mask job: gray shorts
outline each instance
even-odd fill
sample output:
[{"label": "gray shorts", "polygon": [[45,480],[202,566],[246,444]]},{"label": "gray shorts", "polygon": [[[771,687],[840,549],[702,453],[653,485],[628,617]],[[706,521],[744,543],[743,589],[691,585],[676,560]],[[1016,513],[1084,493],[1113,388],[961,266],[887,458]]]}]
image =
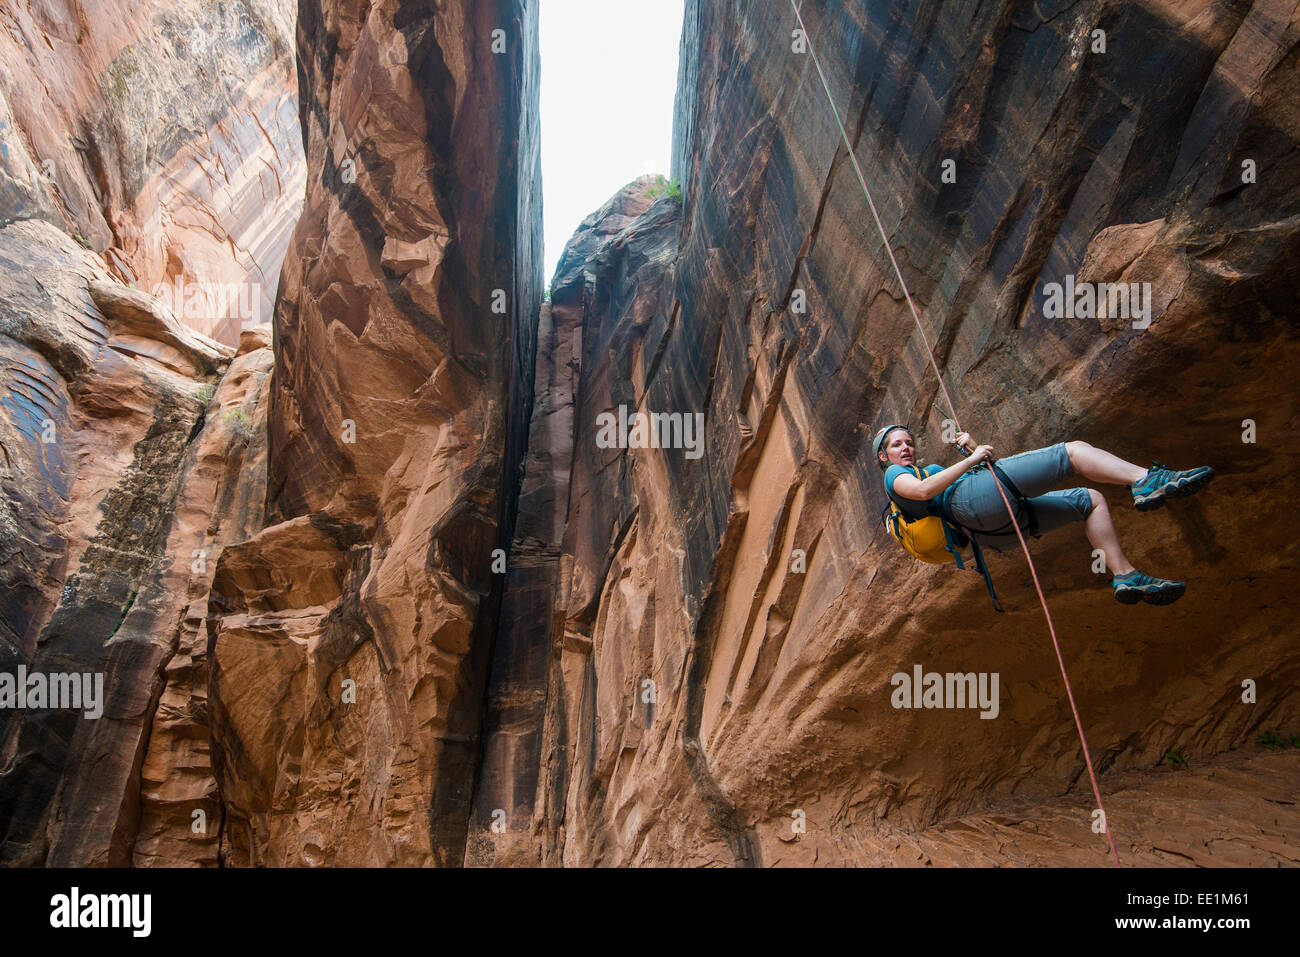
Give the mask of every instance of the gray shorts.
[{"label": "gray shorts", "polygon": [[[997,460],[997,464],[1028,500],[1037,521],[1040,534],[1087,518],[1093,508],[1088,488],[1051,491],[1053,487],[1074,473],[1063,442],[1058,444]],[[955,486],[949,501],[952,514],[963,526],[977,533],[1000,528],[1007,529],[1002,535],[975,534],[979,545],[1001,551],[1018,547],[1017,536],[1010,526],[1006,507],[996,487],[992,470],[986,468],[964,475]],[[1016,512],[1017,525],[1027,533],[1028,519],[1008,489],[1007,500]]]}]

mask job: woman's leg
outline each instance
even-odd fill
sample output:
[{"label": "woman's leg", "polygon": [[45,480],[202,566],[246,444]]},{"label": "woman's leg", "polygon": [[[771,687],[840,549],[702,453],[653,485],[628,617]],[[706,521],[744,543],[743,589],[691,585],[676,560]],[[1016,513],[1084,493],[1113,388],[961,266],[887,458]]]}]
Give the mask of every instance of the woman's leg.
[{"label": "woman's leg", "polygon": [[[1056,529],[1075,521],[1084,520],[1086,535],[1094,548],[1102,552],[1108,569],[1112,574],[1111,586],[1116,599],[1123,604],[1130,605],[1142,601],[1156,605],[1167,605],[1177,600],[1185,593],[1186,585],[1182,582],[1156,578],[1137,571],[1122,552],[1104,496],[1094,489],[1075,488],[1047,493],[1029,500],[1041,532]],[[1013,550],[1019,542],[1013,533],[988,536],[975,531],[972,535],[982,547],[998,551]]]},{"label": "woman's leg", "polygon": [[1095,490],[1089,491],[1093,508],[1085,521],[1085,530],[1089,541],[1095,549],[1100,549],[1105,557],[1107,569],[1114,575],[1124,575],[1134,570],[1134,566],[1128,561],[1122,550],[1110,515],[1105,497]]},{"label": "woman's leg", "polygon": [[1064,443],[1071,464],[1077,474],[1090,481],[1127,485],[1137,482],[1147,475],[1148,470],[1120,458],[1106,451],[1097,448],[1085,442],[1076,440]]},{"label": "woman's leg", "polygon": [[[1135,570],[1121,548],[1104,496],[1094,489],[1075,488],[1052,492],[1029,499],[1028,504],[1036,520],[1039,535],[1061,528],[1070,523],[1082,521],[1089,541],[1095,549],[1100,549],[1104,555],[1107,569],[1114,575],[1124,575]],[[1018,541],[1013,530],[997,536],[980,535],[980,544],[1000,551],[1017,549]],[[1002,513],[997,517],[1003,529],[1007,525],[1008,517],[1002,505]],[[1021,514],[1020,528],[1028,534],[1027,522]],[[995,526],[991,523],[981,527],[991,529]]]}]

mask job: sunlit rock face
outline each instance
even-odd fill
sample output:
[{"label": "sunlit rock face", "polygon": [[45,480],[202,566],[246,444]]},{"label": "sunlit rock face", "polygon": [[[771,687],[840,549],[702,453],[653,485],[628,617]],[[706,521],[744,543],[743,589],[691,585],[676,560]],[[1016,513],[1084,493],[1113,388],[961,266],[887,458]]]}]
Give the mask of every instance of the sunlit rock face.
[{"label": "sunlit rock face", "polygon": [[0,221],[38,219],[54,224],[102,255],[112,276],[162,299],[184,324],[234,346],[242,326],[270,321],[281,262],[302,200],[305,168],[297,119],[293,0],[114,0],[90,4],[61,0],[18,0],[0,13]]},{"label": "sunlit rock face", "polygon": [[531,395],[535,325],[542,292],[537,99],[537,6],[518,2],[327,2],[300,4],[298,42],[301,112],[309,174],[305,207],[286,260],[276,317],[269,431],[270,459],[266,529],[223,554],[215,579],[207,628],[213,764],[224,804],[223,860],[230,865],[412,865],[458,863],[463,859],[483,690],[504,560]]},{"label": "sunlit rock face", "polygon": [[221,805],[208,763],[206,636],[208,589],[222,544],[247,538],[262,525],[266,493],[266,390],[271,360],[268,321],[282,256],[301,202],[304,172],[293,66],[294,4],[281,2],[73,3],[33,0],[6,4],[0,15],[0,316],[0,527],[3,531],[0,673],[102,683],[94,708],[18,707],[0,695],[0,862],[50,865],[215,864]]},{"label": "sunlit rock face", "polygon": [[[473,864],[1105,864],[1109,857],[1047,627],[1019,550],[991,560],[1007,614],[994,614],[976,574],[915,563],[880,528],[884,494],[869,442],[884,423],[912,422],[926,462],[956,460],[941,444],[938,384],[855,175],[789,5],[688,1],[674,136],[682,198],[645,198],[646,183],[632,184],[578,230],[559,268],[539,328],[536,404],[485,717],[483,758],[466,861]],[[1143,570],[1188,581],[1188,594],[1173,607],[1118,606],[1078,525],[1031,541],[1121,856],[1136,864],[1296,864],[1297,822],[1288,805],[1300,784],[1296,752],[1264,752],[1259,734],[1300,729],[1294,621],[1286,601],[1300,556],[1286,515],[1296,494],[1294,302],[1300,174],[1294,4],[920,4],[908,8],[848,2],[802,5],[807,28],[965,428],[1001,455],[1080,438],[1140,463],[1213,464],[1219,476],[1201,495],[1140,515],[1123,488],[1103,486],[1129,557]],[[601,447],[598,416],[616,409],[704,413],[705,449]],[[923,671],[998,675],[997,717],[967,708],[895,708],[893,675]],[[1149,312],[1135,321],[1049,307],[1051,284],[1149,282]],[[1162,761],[1172,747],[1188,758],[1187,772]]]}]

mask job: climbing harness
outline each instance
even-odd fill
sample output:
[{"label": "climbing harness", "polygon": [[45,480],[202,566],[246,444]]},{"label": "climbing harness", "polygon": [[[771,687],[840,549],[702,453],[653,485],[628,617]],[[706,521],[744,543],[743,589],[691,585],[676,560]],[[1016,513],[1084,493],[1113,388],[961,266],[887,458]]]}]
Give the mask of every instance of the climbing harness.
[{"label": "climbing harness", "polygon": [[[962,431],[955,414],[956,408],[947,389],[916,307],[907,286],[842,120],[796,1],[790,0],[810,56],[820,78],[846,150],[908,305],[949,408],[953,411],[952,420],[958,432]],[[1046,619],[1081,744],[1092,788],[1115,864],[1121,864],[1104,807],[1081,721],[1069,681],[1053,622],[1029,551],[1011,505],[1001,482],[1006,478],[994,470],[995,483],[1027,560],[1033,581]]]}]

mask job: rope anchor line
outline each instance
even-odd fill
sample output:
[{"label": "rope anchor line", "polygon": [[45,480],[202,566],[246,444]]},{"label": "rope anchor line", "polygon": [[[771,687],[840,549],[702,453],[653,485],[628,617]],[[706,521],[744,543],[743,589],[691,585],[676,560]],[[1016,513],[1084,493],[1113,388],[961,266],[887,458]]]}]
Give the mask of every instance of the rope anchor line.
[{"label": "rope anchor line", "polygon": [[[802,36],[819,77],[848,155],[923,343],[950,413],[950,417],[957,432],[962,432],[956,413],[956,406],[949,394],[929,340],[896,258],[886,231],[851,143],[798,5],[794,0],[789,0],[798,21]],[[1003,486],[994,474],[994,481],[1026,558],[1047,623],[1084,756],[1097,808],[1101,813],[1106,835],[1115,865],[1121,864],[1104,806],[1077,706],[1072,691],[1056,632],[1032,558]]]}]

